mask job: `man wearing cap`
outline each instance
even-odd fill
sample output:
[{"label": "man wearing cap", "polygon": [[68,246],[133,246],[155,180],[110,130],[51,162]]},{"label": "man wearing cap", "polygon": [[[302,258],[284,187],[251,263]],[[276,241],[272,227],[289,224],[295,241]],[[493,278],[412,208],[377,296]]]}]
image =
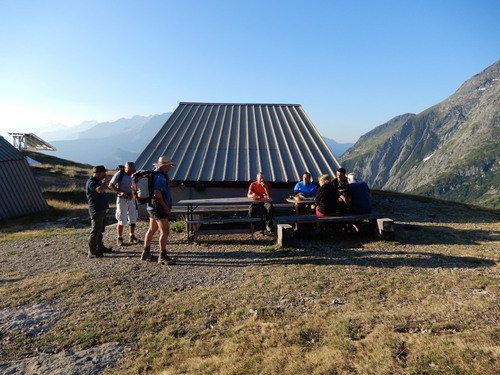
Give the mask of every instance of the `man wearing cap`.
[{"label": "man wearing cap", "polygon": [[129,231],[130,243],[138,243],[139,241],[135,235],[135,230],[138,214],[137,202],[133,199],[131,186],[132,182],[132,175],[135,170],[134,162],[128,161],[125,166],[116,172],[109,183],[108,187],[117,194],[116,205],[116,214],[115,216],[118,222],[117,225],[117,246],[123,246],[123,230],[124,226],[128,221]]},{"label": "man wearing cap", "polygon": [[89,213],[91,221],[91,231],[89,239],[89,258],[98,258],[103,257],[105,252],[111,252],[113,248],[106,248],[103,243],[103,234],[105,230],[105,224],[106,216],[109,206],[108,200],[105,192],[107,187],[106,168],[101,165],[93,167],[93,174],[86,183],[86,194],[89,207]]},{"label": "man wearing cap", "polygon": [[160,229],[159,243],[160,253],[158,260],[158,264],[174,264],[175,260],[168,257],[166,247],[170,228],[168,220],[172,206],[171,187],[177,187],[184,188],[184,184],[170,181],[168,173],[171,167],[176,166],[169,156],[161,156],[157,162],[153,163],[156,172],[153,179],[154,198],[151,203],[148,203],[147,210],[150,218],[148,231],[146,233],[144,243],[144,249],[140,260],[152,260],[150,248],[153,237],[157,230]]}]

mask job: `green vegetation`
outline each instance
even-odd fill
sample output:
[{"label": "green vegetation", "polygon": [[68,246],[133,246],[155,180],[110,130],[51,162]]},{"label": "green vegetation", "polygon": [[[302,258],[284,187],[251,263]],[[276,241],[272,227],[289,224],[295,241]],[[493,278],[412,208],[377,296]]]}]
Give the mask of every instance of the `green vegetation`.
[{"label": "green vegetation", "polygon": [[92,166],[87,164],[75,162],[68,160],[59,158],[51,155],[47,155],[42,153],[30,151],[22,151],[24,155],[30,158],[48,166],[52,166],[56,167],[58,166],[84,169],[88,171],[92,169]]},{"label": "green vegetation", "polygon": [[184,219],[180,218],[181,219],[177,218],[179,219],[175,221],[170,224],[170,228],[173,232],[180,233],[185,231],[186,229],[186,223]]}]

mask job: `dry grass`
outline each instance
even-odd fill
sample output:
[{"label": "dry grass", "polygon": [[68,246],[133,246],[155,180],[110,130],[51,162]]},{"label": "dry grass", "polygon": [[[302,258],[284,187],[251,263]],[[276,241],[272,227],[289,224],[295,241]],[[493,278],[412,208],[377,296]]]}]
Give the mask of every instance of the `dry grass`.
[{"label": "dry grass", "polygon": [[[117,341],[133,348],[120,366],[106,372],[115,374],[154,372],[176,373],[273,374],[293,373],[310,374],[342,373],[375,374],[411,373],[418,374],[498,374],[500,332],[499,327],[498,238],[481,238],[486,233],[498,233],[499,224],[481,223],[480,235],[468,233],[461,223],[447,223],[445,227],[455,231],[450,239],[437,239],[443,226],[431,226],[425,223],[411,223],[424,229],[416,236],[404,233],[404,224],[400,224],[403,238],[416,242],[432,242],[425,245],[364,240],[361,247],[348,238],[336,243],[298,243],[296,248],[284,250],[268,248],[269,256],[263,265],[243,267],[237,278],[238,287],[227,288],[224,284],[182,291],[168,290],[131,290],[129,286],[112,279],[92,279],[77,271],[33,277],[26,275],[5,275],[0,286],[0,306],[4,308],[50,300],[57,306],[64,306],[64,312],[47,333],[33,338],[19,337],[5,349],[9,358],[19,357],[34,348],[88,348],[104,342]],[[438,243],[455,241],[465,230],[463,243]]]}]

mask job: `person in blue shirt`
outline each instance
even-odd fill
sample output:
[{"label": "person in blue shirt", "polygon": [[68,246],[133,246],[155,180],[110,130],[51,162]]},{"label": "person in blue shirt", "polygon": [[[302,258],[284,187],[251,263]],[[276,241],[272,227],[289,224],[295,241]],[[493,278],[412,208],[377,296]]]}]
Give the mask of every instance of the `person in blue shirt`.
[{"label": "person in blue shirt", "polygon": [[[317,193],[317,189],[316,185],[312,181],[311,174],[308,172],[304,172],[302,177],[302,181],[300,181],[295,185],[294,190],[294,196],[311,197],[315,197]],[[296,212],[304,212],[314,211],[313,205],[295,203],[295,208]]]},{"label": "person in blue shirt", "polygon": [[171,181],[168,174],[171,167],[176,166],[169,156],[161,156],[157,163],[153,163],[156,172],[153,179],[154,198],[148,205],[147,210],[150,218],[148,231],[146,232],[143,252],[141,256],[141,260],[149,261],[153,259],[150,252],[150,248],[154,234],[160,229],[159,243],[160,249],[160,253],[158,260],[158,264],[175,264],[175,259],[168,257],[166,247],[170,231],[169,218],[172,206],[172,198],[170,188],[177,186],[184,189],[184,184]]},{"label": "person in blue shirt", "polygon": [[299,182],[295,185],[294,190],[294,195],[301,194],[305,197],[312,197],[316,196],[317,190],[316,186],[312,181],[311,174],[308,172],[304,172],[302,177],[302,181]]}]

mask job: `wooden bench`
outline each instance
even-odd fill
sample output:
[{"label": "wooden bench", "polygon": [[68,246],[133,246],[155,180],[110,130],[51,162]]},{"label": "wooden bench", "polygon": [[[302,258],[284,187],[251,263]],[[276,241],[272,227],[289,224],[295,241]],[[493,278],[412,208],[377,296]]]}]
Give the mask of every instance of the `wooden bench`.
[{"label": "wooden bench", "polygon": [[[330,223],[355,223],[361,221],[368,221],[370,226],[374,232],[378,233],[384,239],[394,239],[394,231],[393,220],[385,217],[380,213],[374,212],[369,214],[341,214],[334,216],[327,216],[321,217],[314,215],[299,215],[277,216],[276,221],[278,225],[278,235],[283,232],[285,228],[280,228],[280,225],[293,224],[315,224],[316,228],[315,234],[318,235],[320,232],[323,224]],[[281,243],[280,238],[277,242]],[[288,226],[285,230],[289,230]]]},{"label": "wooden bench", "polygon": [[[235,205],[222,206],[218,205],[219,206],[200,206],[196,208],[196,213],[201,213],[224,212],[232,212],[245,213],[249,211],[249,206]],[[288,212],[293,213],[293,206],[287,204],[273,203],[276,212]],[[173,205],[171,212],[180,215],[186,215],[187,211],[185,206]]]},{"label": "wooden bench", "polygon": [[206,218],[202,218],[196,219],[186,220],[186,225],[190,225],[192,229],[191,231],[193,234],[193,239],[194,243],[197,243],[197,238],[198,234],[213,234],[236,233],[247,233],[247,231],[242,232],[242,228],[227,230],[220,229],[212,230],[202,230],[201,227],[204,224],[222,224],[245,223],[249,223],[250,227],[248,233],[252,233],[251,234],[252,241],[254,238],[254,228],[256,223],[261,221],[261,218],[241,217],[218,217],[216,218],[210,217]]}]

